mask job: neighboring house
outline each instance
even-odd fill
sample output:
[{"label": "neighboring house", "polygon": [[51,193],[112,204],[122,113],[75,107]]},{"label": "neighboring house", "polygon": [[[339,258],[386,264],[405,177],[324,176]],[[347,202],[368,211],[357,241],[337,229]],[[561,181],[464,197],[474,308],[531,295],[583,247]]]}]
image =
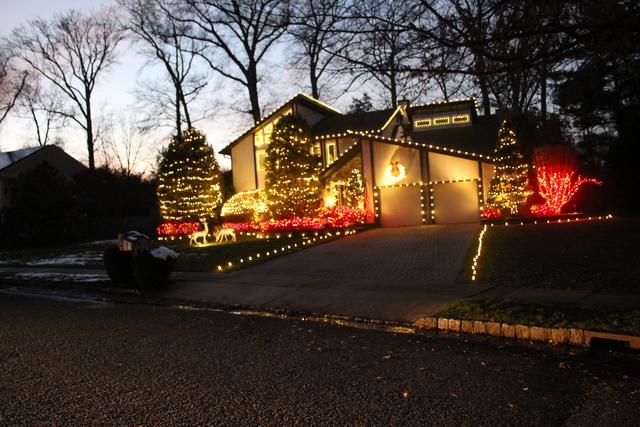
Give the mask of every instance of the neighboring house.
[{"label": "neighboring house", "polygon": [[0,152],[0,210],[11,205],[12,193],[12,189],[16,179],[22,174],[31,170],[42,162],[47,162],[57,169],[61,175],[70,178],[74,175],[86,169],[84,165],[69,155],[63,150],[56,146],[44,146],[40,147],[35,147],[6,152]]},{"label": "neighboring house", "polygon": [[360,170],[365,182],[365,205],[368,223],[379,223],[384,226],[457,223],[479,221],[481,208],[494,172],[494,167],[490,156],[496,146],[499,123],[497,116],[478,116],[474,99],[416,105],[404,102],[395,109],[353,114],[345,114],[322,102],[304,94],[298,94],[266,116],[219,152],[231,157],[234,191],[239,192],[264,188],[264,169],[265,149],[269,142],[274,123],[285,114],[292,113],[304,119],[308,124],[315,143],[311,150],[322,158],[321,178],[326,187],[332,182],[345,179],[355,167]]}]

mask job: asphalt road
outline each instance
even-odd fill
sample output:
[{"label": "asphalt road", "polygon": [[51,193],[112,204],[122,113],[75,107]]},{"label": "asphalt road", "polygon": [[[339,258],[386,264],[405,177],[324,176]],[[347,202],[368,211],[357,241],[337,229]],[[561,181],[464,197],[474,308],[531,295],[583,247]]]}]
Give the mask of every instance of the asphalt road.
[{"label": "asphalt road", "polygon": [[251,317],[205,311],[190,311],[141,305],[115,305],[59,299],[38,298],[0,293],[0,425],[278,425],[453,425],[637,425],[640,415],[640,358],[636,355],[574,351],[530,344],[515,344],[494,339],[411,335],[363,330],[302,321]]}]

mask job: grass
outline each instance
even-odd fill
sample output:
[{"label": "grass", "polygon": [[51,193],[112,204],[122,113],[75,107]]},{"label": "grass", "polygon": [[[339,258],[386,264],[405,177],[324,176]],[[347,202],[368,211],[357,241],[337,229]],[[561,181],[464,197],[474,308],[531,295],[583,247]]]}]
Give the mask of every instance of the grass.
[{"label": "grass", "polygon": [[[640,220],[616,218],[609,220],[553,224],[536,224],[488,227],[483,240],[482,254],[479,261],[477,282],[502,286],[525,287],[540,287],[591,290],[610,292],[640,292]],[[475,239],[459,278],[469,281],[471,260],[476,253],[477,243]]]},{"label": "grass", "polygon": [[[239,236],[237,242],[231,243],[214,243],[203,246],[191,247],[184,241],[163,241],[158,244],[169,247],[180,254],[175,267],[175,271],[206,272],[213,272],[218,270],[218,265],[224,266],[225,271],[229,269],[229,261],[236,268],[253,264],[296,250],[302,249],[327,240],[309,236],[305,239],[298,233],[294,233],[291,238],[283,234],[281,238],[258,239],[254,237]],[[98,269],[103,269],[104,265],[102,257],[104,250],[116,242],[110,241],[81,244],[0,251],[0,267],[48,267]],[[244,263],[240,264],[239,259],[244,259]],[[336,238],[335,234],[328,239]]]},{"label": "grass", "polygon": [[523,324],[548,327],[566,327],[624,332],[635,334],[640,334],[640,309],[626,310],[605,308],[592,306],[539,303],[517,301],[502,299],[469,299],[452,303],[446,306],[435,315],[439,317],[452,318],[466,320],[498,321],[514,324]]},{"label": "grass", "polygon": [[[306,247],[301,236],[295,236],[290,238],[253,239],[239,238],[238,242],[217,244],[199,247],[190,247],[186,243],[166,244],[179,253],[175,269],[177,271],[206,272],[216,272],[218,265],[224,266],[226,270],[230,261],[235,268],[240,266],[239,260],[244,259],[243,265],[249,265],[273,258],[275,249],[279,255]],[[247,260],[251,255],[252,261]]]}]

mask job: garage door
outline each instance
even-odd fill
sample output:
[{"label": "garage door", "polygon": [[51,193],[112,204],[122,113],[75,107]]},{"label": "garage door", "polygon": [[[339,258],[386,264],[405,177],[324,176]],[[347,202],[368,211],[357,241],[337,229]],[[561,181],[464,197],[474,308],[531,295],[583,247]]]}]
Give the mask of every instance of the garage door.
[{"label": "garage door", "polygon": [[421,198],[422,194],[421,187],[417,185],[405,187],[384,187],[379,189],[380,211],[381,209],[380,222],[382,226],[387,227],[417,225],[423,224],[422,217],[422,202]]},{"label": "garage door", "polygon": [[444,183],[434,184],[433,186],[434,208],[435,224],[443,224],[477,222],[481,219],[480,218],[478,199],[478,186],[476,181],[467,181],[465,182]]}]

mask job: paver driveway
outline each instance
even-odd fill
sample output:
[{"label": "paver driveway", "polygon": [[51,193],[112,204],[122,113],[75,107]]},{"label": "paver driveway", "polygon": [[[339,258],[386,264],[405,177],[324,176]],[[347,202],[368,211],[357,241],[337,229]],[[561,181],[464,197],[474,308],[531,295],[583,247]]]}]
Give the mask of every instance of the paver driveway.
[{"label": "paver driveway", "polygon": [[370,317],[384,320],[411,321],[432,313],[448,301],[482,291],[486,287],[470,284],[455,284],[454,280],[478,229],[478,224],[466,225],[430,226],[374,229],[269,261],[253,267],[222,275],[213,282],[186,282],[181,286],[168,292],[168,296],[186,299],[333,314]]}]

